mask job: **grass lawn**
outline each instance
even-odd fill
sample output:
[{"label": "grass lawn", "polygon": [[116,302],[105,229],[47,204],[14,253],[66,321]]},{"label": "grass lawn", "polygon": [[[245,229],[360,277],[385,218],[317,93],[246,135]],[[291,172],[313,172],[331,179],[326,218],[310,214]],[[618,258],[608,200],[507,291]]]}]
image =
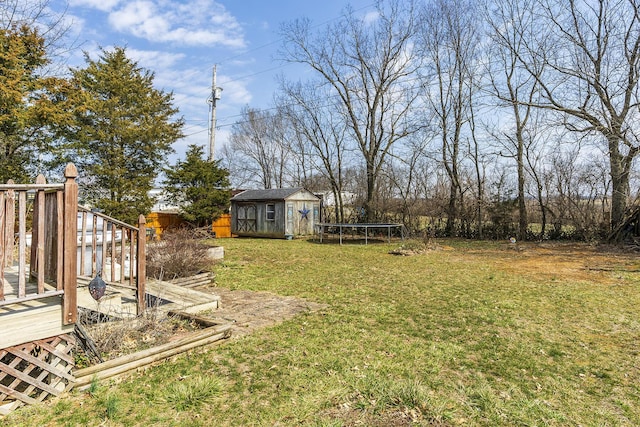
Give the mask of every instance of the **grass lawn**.
[{"label": "grass lawn", "polygon": [[20,410],[0,421],[0,425],[211,426],[375,426],[436,425],[619,426],[640,425],[640,261],[636,254],[603,251],[584,245],[526,245],[518,248],[502,243],[455,241],[440,241],[441,249],[413,256],[389,255],[397,244],[318,244],[301,240],[224,239],[225,261],[216,269],[219,286],[296,296],[328,305],[324,310],[303,315],[240,339],[174,358],[118,383],[93,383],[91,390]]}]

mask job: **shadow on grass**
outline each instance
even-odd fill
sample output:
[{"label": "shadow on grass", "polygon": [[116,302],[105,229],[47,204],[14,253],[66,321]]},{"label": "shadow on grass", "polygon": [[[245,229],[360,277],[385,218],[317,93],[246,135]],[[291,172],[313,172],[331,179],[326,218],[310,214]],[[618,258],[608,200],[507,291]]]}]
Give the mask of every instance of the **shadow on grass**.
[{"label": "shadow on grass", "polygon": [[[306,239],[306,242],[313,244],[317,244],[321,245],[325,244],[334,245],[359,245],[382,244],[386,244],[390,243],[386,239],[372,238],[368,238],[366,241],[364,237],[343,237],[341,242],[339,237],[329,237],[331,238],[324,237],[322,242],[317,238],[312,238]],[[402,241],[399,239],[392,239],[391,243],[393,243],[397,240],[398,241]]]}]

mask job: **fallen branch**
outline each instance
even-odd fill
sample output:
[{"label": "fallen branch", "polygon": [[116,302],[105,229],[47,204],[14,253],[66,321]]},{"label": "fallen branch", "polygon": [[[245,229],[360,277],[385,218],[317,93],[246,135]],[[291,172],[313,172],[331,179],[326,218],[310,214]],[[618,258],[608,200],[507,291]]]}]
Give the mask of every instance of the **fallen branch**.
[{"label": "fallen branch", "polygon": [[169,311],[168,316],[178,317],[178,318],[194,322],[202,326],[207,327],[211,327],[219,325],[220,323],[213,320],[209,318],[207,318],[190,313],[183,311]]},{"label": "fallen branch", "polygon": [[104,361],[93,340],[89,334],[82,326],[80,323],[76,323],[74,329],[75,334],[80,344],[90,358],[96,359],[100,362],[104,362]]},{"label": "fallen branch", "polygon": [[635,273],[640,272],[640,270],[638,269],[628,269],[616,267],[591,267],[587,266],[586,269],[590,271],[598,271],[609,272],[630,273]]},{"label": "fallen branch", "polygon": [[204,272],[206,273],[202,273],[186,277],[176,278],[168,281],[174,283],[175,283],[183,281],[186,281],[194,279],[200,279],[212,277],[214,276],[214,272]]},{"label": "fallen branch", "polygon": [[205,279],[207,280],[203,280],[191,282],[184,284],[178,284],[182,287],[187,288],[195,288],[201,286],[207,286],[211,284],[213,280]]}]

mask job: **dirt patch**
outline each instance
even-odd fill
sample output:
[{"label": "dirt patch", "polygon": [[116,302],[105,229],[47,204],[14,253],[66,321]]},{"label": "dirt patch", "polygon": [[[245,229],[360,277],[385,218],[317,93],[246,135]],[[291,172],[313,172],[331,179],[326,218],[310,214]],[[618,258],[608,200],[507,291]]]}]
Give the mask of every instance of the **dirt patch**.
[{"label": "dirt patch", "polygon": [[445,249],[444,248],[430,239],[421,240],[409,241],[405,242],[399,247],[395,249],[390,251],[389,254],[393,255],[408,256],[416,255],[425,254],[432,251]]},{"label": "dirt patch", "polygon": [[527,243],[506,244],[494,250],[470,251],[465,253],[486,257],[494,265],[503,271],[511,271],[530,277],[551,279],[559,277],[570,280],[581,281],[589,281],[596,280],[600,283],[616,283],[618,278],[615,273],[634,272],[640,271],[640,264],[636,252],[626,251],[619,248],[583,243],[560,243],[556,242],[542,243]]},{"label": "dirt patch", "polygon": [[326,308],[326,305],[307,301],[299,298],[288,296],[282,296],[267,292],[260,292],[244,290],[232,290],[220,287],[204,287],[196,289],[203,292],[209,292],[220,297],[221,301],[221,308],[204,313],[203,316],[224,322],[233,322],[232,338],[249,334],[258,329],[273,325],[294,317],[299,314],[307,312],[313,312]]}]

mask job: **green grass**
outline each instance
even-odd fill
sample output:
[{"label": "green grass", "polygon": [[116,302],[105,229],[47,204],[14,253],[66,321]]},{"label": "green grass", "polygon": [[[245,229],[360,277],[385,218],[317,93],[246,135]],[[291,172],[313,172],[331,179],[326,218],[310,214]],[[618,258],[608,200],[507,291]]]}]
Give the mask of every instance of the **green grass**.
[{"label": "green grass", "polygon": [[158,401],[161,406],[169,406],[178,411],[198,410],[204,405],[212,403],[220,394],[223,388],[220,379],[214,375],[210,376],[196,375],[198,376],[184,378],[179,381],[172,382],[165,387]]},{"label": "green grass", "polygon": [[[108,381],[92,387],[92,393],[73,392],[70,398],[20,410],[1,421],[4,425],[66,425],[257,426],[440,425],[617,426],[640,425],[640,292],[638,274],[622,270],[593,272],[537,266],[536,262],[571,259],[576,266],[584,265],[581,256],[560,248],[525,266],[527,253],[516,252],[494,242],[438,241],[451,248],[408,257],[388,255],[397,245],[317,244],[304,241],[224,239],[225,261],[215,269],[219,286],[264,291],[304,298],[328,305],[319,312],[307,313],[244,338],[177,357],[117,384]],[[637,264],[634,254],[597,254],[600,263]]]}]

